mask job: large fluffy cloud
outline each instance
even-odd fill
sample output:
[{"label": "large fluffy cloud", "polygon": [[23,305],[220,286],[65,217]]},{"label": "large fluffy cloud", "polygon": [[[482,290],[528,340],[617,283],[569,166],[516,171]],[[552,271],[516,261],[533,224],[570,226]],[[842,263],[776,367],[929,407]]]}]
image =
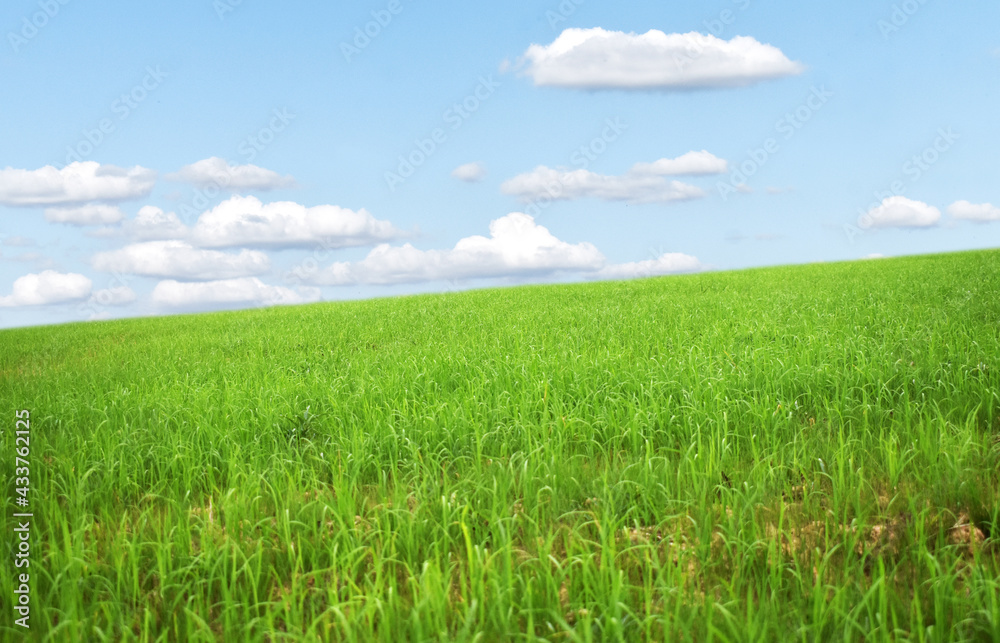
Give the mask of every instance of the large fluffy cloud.
[{"label": "large fluffy cloud", "polygon": [[256,278],[241,278],[197,283],[183,283],[172,280],[161,281],[156,285],[151,296],[152,301],[159,306],[178,309],[198,309],[293,304],[317,301],[321,296],[318,288],[301,288],[296,291],[288,288],[268,285]]},{"label": "large fluffy cloud", "polygon": [[94,203],[85,205],[73,207],[47,208],[44,213],[46,220],[51,222],[64,223],[81,226],[115,224],[123,220],[124,214],[118,207],[106,204]]},{"label": "large fluffy cloud", "polygon": [[522,213],[511,213],[490,223],[490,237],[474,236],[461,239],[452,250],[419,250],[409,244],[394,248],[384,243],[374,249],[360,262],[337,262],[315,276],[315,283],[323,285],[382,284],[555,273],[559,271],[596,271],[605,265],[605,257],[590,243],[569,244],[555,237],[544,227],[537,224],[532,217]]},{"label": "large fluffy cloud", "polygon": [[183,167],[179,171],[165,176],[167,180],[190,183],[201,188],[215,186],[236,192],[252,190],[269,190],[295,186],[295,179],[290,176],[281,176],[276,172],[253,165],[233,165],[218,157],[211,157]]},{"label": "large fluffy cloud", "polygon": [[596,273],[596,277],[602,279],[630,279],[672,274],[694,272],[704,270],[705,266],[694,256],[680,253],[666,253],[654,259],[637,262],[633,262],[608,266]]},{"label": "large fluffy cloud", "polygon": [[688,162],[680,163],[678,159],[662,159],[653,164],[637,164],[627,174],[619,176],[601,175],[585,169],[569,170],[539,166],[530,172],[519,175],[504,182],[501,186],[502,193],[518,197],[523,202],[543,200],[572,200],[586,197],[610,201],[625,201],[635,203],[667,202],[700,198],[706,195],[702,189],[679,181],[666,179],[663,175],[683,167],[692,170],[700,164]]},{"label": "large fluffy cloud", "polygon": [[0,171],[0,204],[15,206],[41,206],[75,204],[98,201],[105,202],[118,202],[141,198],[149,195],[156,181],[156,172],[137,166],[129,169],[87,161],[71,163],[61,170],[49,165],[34,171],[7,167]]},{"label": "large fluffy cloud", "polygon": [[92,262],[94,268],[101,271],[125,273],[157,277],[168,277],[190,280],[216,280],[264,274],[270,270],[270,260],[264,252],[243,250],[238,254],[195,248],[183,241],[155,241],[129,245],[118,250],[100,253],[94,256]]},{"label": "large fluffy cloud", "polygon": [[370,245],[400,237],[404,234],[387,221],[378,220],[365,210],[354,211],[331,205],[322,205],[309,208],[293,202],[277,202],[265,204],[255,197],[234,196],[202,215],[194,226],[192,237],[197,244],[206,247],[256,246],[261,247],[313,247],[321,244],[327,248],[335,248]]},{"label": "large fluffy cloud", "polygon": [[963,200],[953,203],[948,209],[949,214],[954,218],[963,219],[981,222],[996,221],[1000,220],[1000,208],[989,203],[979,204],[975,204]]},{"label": "large fluffy cloud", "polygon": [[0,297],[0,307],[38,306],[76,301],[87,298],[91,294],[92,284],[91,280],[83,275],[74,273],[59,273],[49,269],[38,274],[30,274],[20,277],[14,282],[11,295]]},{"label": "large fluffy cloud", "polygon": [[905,228],[914,228],[934,226],[941,220],[941,213],[939,209],[922,202],[913,200],[900,196],[894,196],[886,199],[879,205],[871,209],[859,219],[859,223],[861,228],[888,228],[892,227]]},{"label": "large fluffy cloud", "polygon": [[700,33],[668,34],[658,30],[651,30],[643,34],[609,31],[601,28],[583,29],[572,28],[564,31],[549,45],[532,44],[524,54],[525,70],[537,86],[554,86],[592,89],[603,88],[636,89],[746,86],[763,80],[798,74],[803,70],[802,64],[792,61],[779,49],[746,36],[736,37],[728,41]]}]

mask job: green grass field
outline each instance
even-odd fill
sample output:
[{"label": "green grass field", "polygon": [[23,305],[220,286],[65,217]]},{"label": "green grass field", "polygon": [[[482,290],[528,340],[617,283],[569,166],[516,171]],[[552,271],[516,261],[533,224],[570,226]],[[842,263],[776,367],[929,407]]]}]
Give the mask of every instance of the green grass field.
[{"label": "green grass field", "polygon": [[14,410],[31,410],[31,634],[50,641],[120,640],[571,641],[987,641],[1000,639],[1000,252],[969,253],[578,285],[530,287],[202,315],[0,331],[4,451],[0,463],[9,499],[0,530],[10,552],[0,569],[3,637],[20,636],[10,604],[14,593]]}]

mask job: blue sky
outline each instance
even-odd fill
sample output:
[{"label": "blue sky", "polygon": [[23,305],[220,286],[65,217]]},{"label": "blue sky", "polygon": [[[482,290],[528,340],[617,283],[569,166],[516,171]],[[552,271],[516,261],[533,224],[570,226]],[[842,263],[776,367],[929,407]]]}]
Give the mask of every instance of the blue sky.
[{"label": "blue sky", "polygon": [[79,0],[15,0],[0,7],[0,110],[0,327],[556,281],[578,281],[995,247],[1000,244],[999,166],[1000,6],[995,3],[890,2],[791,3],[748,0],[684,3],[577,0],[482,4],[386,0],[335,7],[324,4],[183,0],[165,5],[132,2],[101,11]]}]

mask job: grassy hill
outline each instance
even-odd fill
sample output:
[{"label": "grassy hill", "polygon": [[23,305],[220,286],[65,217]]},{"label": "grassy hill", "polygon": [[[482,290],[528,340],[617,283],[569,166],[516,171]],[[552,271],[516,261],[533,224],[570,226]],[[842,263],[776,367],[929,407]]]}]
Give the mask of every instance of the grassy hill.
[{"label": "grassy hill", "polygon": [[[1000,640],[1000,251],[704,274],[618,283],[532,287],[176,317],[0,331],[0,389],[6,416],[0,466],[11,500],[0,521],[6,541],[14,548],[14,411],[30,409],[32,632],[59,640],[485,640],[890,641]],[[20,569],[0,564],[0,590],[6,604]]]}]

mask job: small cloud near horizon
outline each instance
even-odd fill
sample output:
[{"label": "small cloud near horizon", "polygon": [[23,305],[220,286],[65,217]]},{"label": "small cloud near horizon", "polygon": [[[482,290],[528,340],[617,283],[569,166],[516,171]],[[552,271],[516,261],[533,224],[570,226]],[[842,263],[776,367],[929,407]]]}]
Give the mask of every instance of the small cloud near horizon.
[{"label": "small cloud near horizon", "polygon": [[461,165],[452,171],[451,176],[463,182],[473,183],[481,181],[486,175],[486,169],[482,162],[477,161]]}]

